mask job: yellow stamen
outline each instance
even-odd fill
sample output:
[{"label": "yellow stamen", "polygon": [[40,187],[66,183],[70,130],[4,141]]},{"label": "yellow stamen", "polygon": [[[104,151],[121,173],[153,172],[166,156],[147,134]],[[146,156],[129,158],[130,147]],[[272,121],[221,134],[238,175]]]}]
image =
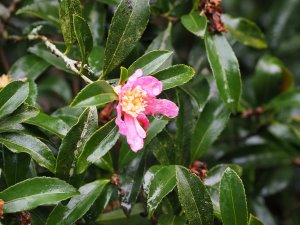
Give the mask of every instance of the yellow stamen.
[{"label": "yellow stamen", "polygon": [[11,77],[8,75],[3,75],[1,76],[0,77],[0,88],[3,88],[12,81]]},{"label": "yellow stamen", "polygon": [[126,91],[123,95],[121,99],[121,102],[122,110],[128,114],[134,117],[137,117],[138,115],[139,114],[145,110],[146,104],[147,103],[145,99],[147,93],[138,86],[137,87],[131,90]]}]

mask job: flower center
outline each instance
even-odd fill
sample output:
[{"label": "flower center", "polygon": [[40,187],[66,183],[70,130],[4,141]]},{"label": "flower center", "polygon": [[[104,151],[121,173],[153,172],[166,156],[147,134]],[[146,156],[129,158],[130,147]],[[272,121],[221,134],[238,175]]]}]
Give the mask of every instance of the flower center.
[{"label": "flower center", "polygon": [[147,93],[138,86],[133,89],[125,92],[124,92],[122,96],[121,101],[122,110],[128,114],[134,117],[135,117],[139,116],[137,115],[144,111],[146,106],[146,102],[145,98],[147,94]]}]

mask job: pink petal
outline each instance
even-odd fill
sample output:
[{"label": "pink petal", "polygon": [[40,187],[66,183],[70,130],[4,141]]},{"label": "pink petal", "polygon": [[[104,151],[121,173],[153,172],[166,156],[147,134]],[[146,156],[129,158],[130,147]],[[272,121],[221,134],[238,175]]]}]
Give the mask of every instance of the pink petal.
[{"label": "pink petal", "polygon": [[139,123],[143,128],[144,130],[148,130],[147,129],[150,125],[150,123],[148,119],[145,114],[139,114],[137,117],[137,119]]},{"label": "pink petal", "polygon": [[126,135],[127,131],[127,128],[125,123],[122,119],[122,111],[121,104],[119,103],[116,108],[117,109],[117,113],[116,124],[118,125],[120,134],[125,135]]},{"label": "pink petal", "polygon": [[133,85],[133,87],[139,86],[145,91],[146,91],[148,96],[150,97],[154,97],[158,95],[162,92],[162,83],[156,78],[152,76],[145,76],[137,79],[136,80]]},{"label": "pink petal", "polygon": [[146,137],[146,133],[140,125],[136,118],[135,118],[131,116],[132,115],[124,114],[124,119],[127,129],[126,135],[127,141],[133,151],[136,152],[139,150],[143,148],[144,142],[144,138]]},{"label": "pink petal", "polygon": [[132,89],[133,86],[136,81],[139,77],[143,76],[143,71],[141,69],[137,69],[139,70],[136,70],[134,74],[130,76],[126,84],[121,87],[121,91],[120,91],[119,95],[123,95],[121,94],[127,91],[127,90]]},{"label": "pink petal", "polygon": [[147,99],[147,106],[145,110],[145,114],[150,114],[154,115],[157,114],[161,114],[171,118],[173,118],[177,116],[179,110],[176,104],[166,99],[160,99],[151,98]]}]

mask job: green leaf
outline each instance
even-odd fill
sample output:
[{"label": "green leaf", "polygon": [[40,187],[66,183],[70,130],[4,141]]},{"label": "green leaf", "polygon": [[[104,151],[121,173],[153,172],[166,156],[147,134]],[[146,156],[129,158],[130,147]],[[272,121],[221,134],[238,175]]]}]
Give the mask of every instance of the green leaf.
[{"label": "green leaf", "polygon": [[226,14],[222,14],[222,19],[224,23],[226,28],[229,32],[231,36],[233,36],[236,40],[245,45],[260,49],[265,48],[267,48],[267,43],[264,35],[258,26],[253,22],[245,18],[234,18],[231,16]]},{"label": "green leaf", "polygon": [[205,16],[200,16],[199,12],[194,11],[186,15],[182,16],[181,18],[181,22],[186,29],[198,37],[202,38],[203,39],[205,35],[207,24],[207,20]]},{"label": "green leaf", "polygon": [[47,220],[46,225],[72,225],[84,215],[89,209],[102,192],[104,187],[110,180],[97,180],[93,182],[86,184],[79,189],[80,194],[72,197],[66,206],[59,204],[56,206],[49,216]]},{"label": "green leaf", "polygon": [[29,84],[21,81],[13,81],[3,88],[0,92],[0,119],[10,114],[16,110],[27,98],[29,94]]},{"label": "green leaf", "polygon": [[214,225],[213,207],[211,202],[210,197],[205,187],[198,177],[190,172],[185,168],[180,166],[176,166],[176,179],[177,183],[178,193],[179,200],[185,213],[190,225]]},{"label": "green leaf", "polygon": [[80,107],[99,106],[103,105],[106,103],[111,102],[115,100],[117,100],[117,95],[114,91],[113,89],[107,82],[103,81],[97,81],[93,83],[88,85],[78,93],[71,104],[71,106],[76,107]]},{"label": "green leaf", "polygon": [[85,110],[80,117],[77,122],[69,131],[63,140],[58,153],[56,164],[56,173],[64,177],[71,177],[74,175],[76,163],[77,163],[81,154],[84,150],[84,146],[87,141],[98,127],[98,120],[97,111],[96,107],[90,107]]},{"label": "green leaf", "polygon": [[31,54],[28,54],[18,59],[11,67],[8,73],[9,74],[11,75],[14,80],[22,79],[24,78],[28,78],[34,80],[38,78],[49,66],[49,64],[41,58]]},{"label": "green leaf", "polygon": [[256,217],[251,214],[250,215],[249,221],[248,225],[263,225],[263,223]]},{"label": "green leaf", "polygon": [[59,25],[59,22],[58,17],[59,19],[58,12],[58,5],[56,1],[41,1],[39,2],[34,2],[33,4],[27,5],[16,12],[17,15],[22,14],[27,14],[35,16],[47,21],[49,21],[56,25]]},{"label": "green leaf", "polygon": [[148,170],[144,176],[144,180],[143,187],[147,196],[147,204],[150,215],[152,215],[165,196],[166,196],[175,188],[176,184],[176,171],[175,166],[153,166]]},{"label": "green leaf", "polygon": [[40,165],[48,169],[49,171],[54,172],[55,166],[55,159],[50,149],[42,142],[36,138],[32,136],[25,134],[12,133],[10,134],[0,134],[0,142],[4,145],[10,150],[15,153],[19,153],[23,152],[29,154],[32,158],[34,160]]},{"label": "green leaf", "polygon": [[128,78],[128,74],[129,76],[128,71],[126,68],[122,67],[121,66],[120,70],[121,68],[120,75],[119,85],[123,85],[126,81]]},{"label": "green leaf", "polygon": [[15,154],[4,148],[3,151],[3,171],[6,183],[9,187],[25,179],[29,171],[29,167],[31,160],[30,156],[27,154],[23,153]]},{"label": "green leaf", "polygon": [[44,177],[35,177],[37,178],[28,179],[6,189],[0,193],[0,198],[5,201],[4,209],[4,213],[11,213],[23,211],[32,209],[42,205],[56,204],[58,202],[69,198],[77,194],[77,190],[73,187],[67,183],[63,181],[56,178]]},{"label": "green leaf", "polygon": [[184,65],[175,65],[163,70],[158,72],[152,75],[161,81],[163,85],[163,90],[166,90],[178,86],[182,85],[192,79],[195,73],[194,69],[191,67]]},{"label": "green leaf", "polygon": [[62,120],[58,118],[53,117],[41,112],[38,112],[40,113],[36,116],[31,118],[24,122],[26,123],[37,126],[40,128],[45,130],[51,133],[56,135],[61,138],[64,138],[68,131],[69,130],[69,126]]},{"label": "green leaf", "polygon": [[195,160],[207,152],[209,148],[218,137],[225,127],[228,121],[230,116],[230,111],[226,108],[225,104],[218,99],[211,99],[206,105],[200,115],[196,123],[192,134],[191,147],[191,160]]},{"label": "green leaf", "polygon": [[41,44],[37,44],[29,48],[28,49],[29,52],[41,58],[48,63],[59,69],[69,73],[71,73],[72,72],[68,69],[67,69],[66,65],[62,59],[60,58],[59,58],[53,54],[51,52],[43,43],[39,43]]},{"label": "green leaf", "polygon": [[89,56],[93,48],[93,39],[89,26],[85,20],[81,17],[77,15],[74,15],[73,18],[74,29],[77,41],[78,41],[79,46],[81,54],[81,70],[82,70],[84,65],[86,64],[88,60],[88,56]]},{"label": "green leaf", "polygon": [[64,41],[67,47],[67,51],[69,51],[72,46],[72,45],[76,40],[74,29],[73,16],[77,15],[81,16],[81,4],[79,0],[63,0],[59,1],[59,18],[61,29],[64,39]]},{"label": "green leaf", "polygon": [[60,119],[64,121],[69,127],[71,127],[77,123],[79,117],[82,113],[84,110],[84,108],[76,108],[68,107],[69,106],[60,108],[53,113],[52,112],[52,116],[58,119]]},{"label": "green leaf", "polygon": [[222,221],[224,225],[247,225],[248,221],[248,215],[246,199],[245,191],[241,180],[237,174],[232,169],[228,168],[225,171],[221,180],[220,187],[220,205]]},{"label": "green leaf", "polygon": [[[169,23],[167,29],[160,33],[151,43],[148,47],[146,51],[146,53],[157,50],[166,50],[173,51],[171,34],[172,32],[172,23]],[[172,63],[172,57],[169,63],[169,67]]]},{"label": "green leaf", "polygon": [[273,110],[280,111],[285,108],[287,108],[296,107],[300,105],[300,88],[297,88],[290,91],[283,93],[272,99],[272,100],[266,107],[267,110]]},{"label": "green leaf", "polygon": [[122,0],[98,0],[99,2],[111,5],[117,6],[121,1]]},{"label": "green leaf", "polygon": [[135,46],[143,33],[147,25],[150,15],[150,11],[149,0],[122,0],[119,5],[115,13],[110,26],[106,47],[105,51],[104,66],[104,76],[111,72],[114,69],[126,58]]},{"label": "green leaf", "polygon": [[28,105],[36,106],[37,104],[37,100],[38,90],[37,85],[34,80],[30,79],[27,81],[29,85],[29,94],[26,100],[25,99],[25,103],[30,104]]},{"label": "green leaf", "polygon": [[224,36],[219,34],[212,35],[208,34],[205,39],[205,44],[207,52],[208,59],[215,78],[220,95],[223,100],[232,112],[236,112],[238,110],[241,93],[242,87],[241,78],[238,61],[231,47]]},{"label": "green leaf", "polygon": [[0,121],[0,130],[5,130],[5,128],[13,125],[21,123],[31,118],[36,116],[39,112],[40,111],[36,108],[32,106],[26,104],[22,104],[18,109],[8,116],[1,120]]},{"label": "green leaf", "polygon": [[265,55],[260,58],[256,66],[255,71],[255,75],[253,79],[255,93],[256,97],[256,101],[257,105],[268,103],[274,97],[284,91],[289,90],[293,83],[293,75],[287,70],[282,62],[277,58],[269,55]]},{"label": "green leaf", "polygon": [[115,120],[113,120],[108,123],[100,128],[95,132],[94,132],[86,143],[81,153],[78,158],[76,166],[76,173],[82,173],[87,169],[89,165],[96,162],[108,152],[114,145],[118,139],[119,137],[118,129],[115,123]]},{"label": "green leaf", "polygon": [[154,73],[170,58],[173,53],[174,52],[163,50],[155,50],[157,51],[152,51],[145,54],[134,62],[128,69],[128,74],[131,75],[138,69],[142,69],[144,75],[150,75]]},{"label": "green leaf", "polygon": [[95,73],[96,77],[98,77],[101,72],[103,68],[104,60],[104,48],[100,46],[94,46],[89,56],[88,60],[88,64],[92,69]]},{"label": "green leaf", "polygon": [[159,217],[159,219],[158,224],[161,225],[186,225],[186,218],[184,216],[168,215],[163,215]]}]

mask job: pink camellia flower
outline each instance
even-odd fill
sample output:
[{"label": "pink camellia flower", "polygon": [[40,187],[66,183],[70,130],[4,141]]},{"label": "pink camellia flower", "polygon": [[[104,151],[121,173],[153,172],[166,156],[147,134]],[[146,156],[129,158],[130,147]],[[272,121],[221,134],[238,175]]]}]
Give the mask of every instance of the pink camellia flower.
[{"label": "pink camellia flower", "polygon": [[143,148],[146,131],[150,124],[146,115],[152,115],[161,114],[171,118],[178,116],[178,108],[175,103],[165,99],[158,99],[155,97],[162,92],[162,84],[159,80],[152,76],[143,76],[143,71],[139,69],[131,76],[130,76],[126,84],[115,88],[116,91],[119,96],[119,102],[117,106],[117,116],[116,123],[118,126],[121,134],[126,136],[128,143],[133,151],[136,152]]}]

